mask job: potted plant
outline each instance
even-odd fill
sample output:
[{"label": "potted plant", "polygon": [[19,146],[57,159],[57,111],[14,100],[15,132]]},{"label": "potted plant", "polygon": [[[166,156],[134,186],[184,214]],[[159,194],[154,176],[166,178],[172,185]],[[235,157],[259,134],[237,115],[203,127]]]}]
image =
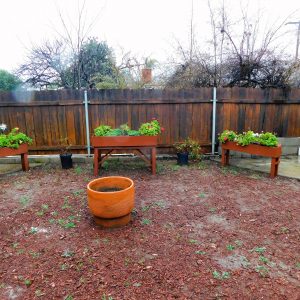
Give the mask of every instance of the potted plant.
[{"label": "potted plant", "polygon": [[60,141],[60,157],[61,165],[63,169],[68,169],[73,167],[72,155],[73,154],[68,151],[70,151],[71,143],[70,145],[69,140],[66,136],[66,138],[61,138]]},{"label": "potted plant", "polygon": [[187,139],[186,139],[182,142],[178,142],[174,144],[174,147],[176,151],[177,155],[177,161],[178,165],[188,165],[189,158],[189,154],[192,158],[199,158],[200,156],[200,152],[201,148],[199,143],[196,141],[188,137]]},{"label": "potted plant", "polygon": [[224,166],[229,164],[229,154],[230,150],[234,151],[243,152],[250,154],[268,157],[272,158],[271,165],[271,169],[270,174],[271,178],[275,177],[278,173],[278,170],[282,149],[281,145],[278,144],[278,140],[275,134],[268,132],[255,133],[250,130],[246,132],[239,134],[231,130],[224,130],[219,136],[219,140],[222,144],[222,165]]},{"label": "potted plant", "polygon": [[22,169],[25,171],[29,170],[28,155],[28,145],[32,143],[32,139],[25,134],[19,131],[19,128],[13,128],[10,133],[6,134],[4,134],[4,132],[7,128],[6,124],[0,124],[0,157],[8,156],[21,155],[21,157]]}]

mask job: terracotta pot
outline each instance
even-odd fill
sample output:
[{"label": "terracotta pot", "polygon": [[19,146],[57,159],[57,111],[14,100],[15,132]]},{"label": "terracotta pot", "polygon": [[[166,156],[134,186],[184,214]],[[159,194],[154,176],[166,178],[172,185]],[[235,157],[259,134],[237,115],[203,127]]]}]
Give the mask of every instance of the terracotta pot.
[{"label": "terracotta pot", "polygon": [[[87,184],[87,189],[88,205],[91,212],[94,215],[96,224],[106,227],[118,227],[127,224],[131,219],[130,215],[134,207],[134,196],[135,190],[133,181],[130,178],[115,176],[104,177],[93,180]],[[117,191],[111,191],[114,189],[121,189]],[[104,190],[110,190],[108,191],[102,191]]]},{"label": "terracotta pot", "polygon": [[93,136],[91,138],[91,142],[92,146],[97,147],[126,147],[151,146],[155,146],[157,145],[158,137],[156,136],[103,136],[99,137]]}]

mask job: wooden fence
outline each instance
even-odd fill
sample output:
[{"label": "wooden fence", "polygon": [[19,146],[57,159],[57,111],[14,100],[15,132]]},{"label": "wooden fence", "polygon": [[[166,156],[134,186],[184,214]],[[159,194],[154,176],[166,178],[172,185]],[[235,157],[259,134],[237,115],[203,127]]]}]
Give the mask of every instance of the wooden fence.
[{"label": "wooden fence", "polygon": [[[126,122],[132,129],[138,129],[139,125],[154,117],[158,118],[162,125],[166,129],[159,139],[160,151],[168,152],[174,142],[180,141],[189,136],[200,141],[207,151],[210,151],[212,129],[212,88],[202,88],[198,89],[174,90],[152,90],[148,89],[132,90],[88,90],[89,110],[89,125],[91,134],[94,128],[100,124],[108,124],[114,128]],[[74,151],[85,153],[86,141],[85,113],[83,99],[84,92],[75,90],[59,90],[57,91],[41,91],[6,93],[0,93],[0,122],[6,123],[9,128],[18,127],[24,132],[33,138],[34,142],[30,148],[33,153],[58,153],[60,139],[68,137]],[[217,88],[217,133],[227,129],[242,131],[250,129],[257,131],[272,131],[283,137],[294,136],[300,136],[300,89],[294,89],[288,92],[274,89],[267,90],[243,88]]]}]

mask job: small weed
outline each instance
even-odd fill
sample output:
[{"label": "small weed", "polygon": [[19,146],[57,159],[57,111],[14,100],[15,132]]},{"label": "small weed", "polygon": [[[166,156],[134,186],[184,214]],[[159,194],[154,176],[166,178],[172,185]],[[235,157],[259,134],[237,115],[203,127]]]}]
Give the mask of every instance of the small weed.
[{"label": "small weed", "polygon": [[69,201],[68,197],[65,197],[64,199],[64,203],[62,207],[62,209],[68,209],[72,208],[70,204],[69,205]]},{"label": "small weed", "polygon": [[79,271],[83,268],[84,264],[81,260],[80,262],[77,263],[76,267],[77,271]]},{"label": "small weed", "polygon": [[29,234],[36,234],[38,232],[38,228],[36,227],[31,227],[29,231]]},{"label": "small weed", "polygon": [[63,299],[66,300],[73,300],[74,299],[72,295],[68,295]]},{"label": "small weed", "polygon": [[125,280],[124,285],[125,287],[129,287],[130,286],[130,282],[126,281]]},{"label": "small weed", "polygon": [[76,224],[67,219],[58,219],[57,222],[59,225],[66,229],[75,228],[76,226]]},{"label": "small weed", "polygon": [[256,272],[259,273],[260,276],[263,277],[267,277],[269,276],[269,272],[268,268],[267,268],[264,266],[262,266],[258,265],[255,269]]},{"label": "small weed", "polygon": [[42,206],[41,204],[41,209],[35,214],[38,216],[43,216],[46,211],[48,210],[49,206],[47,204],[43,204]]},{"label": "small weed", "polygon": [[150,208],[151,210],[151,206],[149,205],[144,206],[142,208],[142,212],[145,212],[149,210]]},{"label": "small weed", "polygon": [[197,168],[200,170],[205,170],[206,168],[206,164],[203,162],[199,162]]},{"label": "small weed", "polygon": [[211,207],[207,210],[212,213],[213,213],[217,211],[217,208],[213,207]]},{"label": "small weed", "polygon": [[25,281],[24,279],[24,283],[28,288],[32,283],[32,281],[28,279],[26,279]]},{"label": "small weed", "polygon": [[229,272],[225,272],[221,273],[215,270],[215,271],[212,272],[214,278],[220,280],[228,279],[230,278],[230,274]]},{"label": "small weed", "polygon": [[55,224],[56,220],[54,219],[49,219],[49,223],[51,224]]},{"label": "small weed", "polygon": [[107,238],[103,238],[102,241],[103,243],[108,244],[109,243],[109,239]]},{"label": "small weed", "polygon": [[243,246],[243,242],[240,240],[236,240],[234,243],[239,247]]},{"label": "small weed", "polygon": [[77,166],[74,170],[74,171],[77,175],[81,175],[83,172],[82,168],[79,166]]},{"label": "small weed", "polygon": [[263,256],[259,256],[259,260],[264,263],[267,264],[270,262],[269,259]]},{"label": "small weed", "polygon": [[113,297],[109,296],[106,296],[104,293],[101,298],[101,300],[113,300]]},{"label": "small weed", "polygon": [[192,239],[190,239],[189,242],[191,244],[198,244],[198,240]]},{"label": "small weed", "polygon": [[151,224],[151,220],[149,219],[143,219],[141,222],[142,225],[150,225]]},{"label": "small weed", "polygon": [[59,267],[61,268],[59,269],[63,271],[68,269],[68,265],[67,264],[63,264]]},{"label": "small weed", "polygon": [[67,249],[66,251],[65,249],[61,256],[65,258],[73,257],[75,254],[73,251]]},{"label": "small weed", "polygon": [[51,213],[52,216],[57,216],[58,214],[58,212],[56,211],[54,211],[52,212]]},{"label": "small weed", "polygon": [[12,244],[12,248],[16,249],[18,247],[19,243],[16,242]]},{"label": "small weed", "polygon": [[134,283],[133,286],[136,287],[140,287],[142,284],[138,282],[136,283]]},{"label": "small weed", "polygon": [[266,249],[265,247],[256,247],[251,250],[249,251],[252,252],[254,252],[252,251],[259,253],[263,253],[267,250]]},{"label": "small weed", "polygon": [[296,262],[295,265],[296,268],[300,269],[300,262]]},{"label": "small weed", "polygon": [[21,196],[21,199],[20,197],[19,202],[22,207],[26,207],[30,201],[30,198],[27,196]]},{"label": "small weed", "polygon": [[19,255],[25,253],[25,250],[23,249],[18,249],[17,251],[17,255]]},{"label": "small weed", "polygon": [[159,163],[157,163],[156,170],[157,174],[162,174],[165,169],[164,165]]},{"label": "small weed", "polygon": [[230,251],[233,251],[235,248],[235,246],[230,244],[226,246],[226,249]]},{"label": "small weed", "polygon": [[33,258],[37,258],[40,257],[41,253],[39,252],[29,251],[29,253]]},{"label": "small weed", "polygon": [[201,255],[205,255],[207,253],[204,251],[197,250],[196,252],[195,250],[195,254]]},{"label": "small weed", "polygon": [[202,191],[199,195],[198,193],[198,197],[202,198],[206,198],[208,196],[204,193]]},{"label": "small weed", "polygon": [[1,289],[5,288],[5,284],[3,283],[0,284],[0,289]]},{"label": "small weed", "polygon": [[130,259],[129,258],[125,258],[124,263],[125,266],[128,266],[130,262]]},{"label": "small weed", "polygon": [[285,227],[281,227],[280,230],[281,233],[284,234],[288,234],[290,232],[289,228]]},{"label": "small weed", "polygon": [[84,191],[85,190],[81,189],[79,190],[73,191],[73,195],[77,197],[81,195]]},{"label": "small weed", "polygon": [[156,201],[154,204],[154,206],[158,207],[163,209],[166,208],[166,202],[162,201]]},{"label": "small weed", "polygon": [[171,167],[172,171],[178,171],[180,168],[180,166],[178,165],[172,165]]},{"label": "small weed", "polygon": [[40,297],[44,295],[44,294],[40,289],[36,289],[38,290],[35,290],[35,293],[36,297]]}]

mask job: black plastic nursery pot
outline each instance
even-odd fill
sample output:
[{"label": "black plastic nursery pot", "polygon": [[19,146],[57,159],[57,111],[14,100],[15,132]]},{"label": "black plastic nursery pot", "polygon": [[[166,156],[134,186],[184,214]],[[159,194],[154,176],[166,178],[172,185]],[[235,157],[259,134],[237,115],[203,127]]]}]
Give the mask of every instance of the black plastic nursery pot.
[{"label": "black plastic nursery pot", "polygon": [[188,158],[189,154],[187,153],[177,153],[177,164],[180,165],[188,165]]},{"label": "black plastic nursery pot", "polygon": [[72,155],[71,153],[67,153],[65,154],[60,154],[61,165],[63,169],[68,169],[73,167],[72,159]]}]

